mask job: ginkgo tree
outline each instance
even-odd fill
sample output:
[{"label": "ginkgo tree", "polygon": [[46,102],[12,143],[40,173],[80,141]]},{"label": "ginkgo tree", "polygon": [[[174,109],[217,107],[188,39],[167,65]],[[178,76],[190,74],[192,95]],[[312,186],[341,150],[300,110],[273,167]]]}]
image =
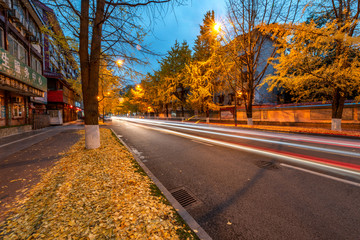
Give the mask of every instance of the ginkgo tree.
[{"label": "ginkgo tree", "polygon": [[[263,23],[268,24],[279,21],[285,22],[294,21],[299,10],[299,0],[290,1],[284,0],[260,0],[256,1],[250,0],[227,0],[227,5],[228,15],[227,20],[228,24],[222,30],[219,34],[225,46],[221,47],[219,53],[223,57],[219,64],[222,64],[224,71],[224,78],[233,91],[235,104],[240,92],[240,97],[245,106],[248,125],[253,125],[252,111],[256,92],[261,83],[269,72],[270,65],[268,59],[275,56],[276,49],[267,36],[258,31],[258,26]],[[235,107],[235,117],[237,110]]]},{"label": "ginkgo tree", "polygon": [[119,95],[118,93],[123,84],[123,83],[120,77],[114,74],[114,70],[110,67],[111,65],[111,59],[108,58],[108,56],[103,56],[101,60],[100,70],[99,77],[99,93],[97,97],[99,104],[99,111],[104,117],[107,109],[110,113],[113,108],[115,108],[118,103],[119,99]]},{"label": "ginkgo tree", "polygon": [[[264,31],[270,32],[277,43],[279,56],[274,59],[274,66],[276,70],[276,74],[267,79],[271,86],[270,89],[277,86],[283,86],[292,90],[294,94],[300,99],[312,99],[320,97],[324,100],[331,100],[332,104],[332,117],[331,130],[341,130],[341,121],[345,100],[349,98],[359,97],[354,95],[360,88],[360,38],[354,34],[357,26],[360,10],[360,2],[346,1],[339,0],[339,5],[330,5],[327,11],[331,17],[320,26],[318,22],[313,21],[295,24],[273,24],[261,27]],[[351,6],[350,2],[356,4]]]},{"label": "ginkgo tree", "polygon": [[146,22],[144,17],[148,17],[152,20],[168,10],[166,2],[175,4],[183,1],[181,0],[131,0],[127,1],[115,0],[84,0],[80,1],[64,0],[45,0],[45,3],[54,9],[67,32],[78,44],[78,50],[80,66],[80,74],[81,78],[85,117],[85,147],[88,149],[94,149],[100,147],[100,133],[98,123],[98,100],[97,98],[99,91],[98,87],[99,83],[100,65],[101,57],[104,52],[109,56],[116,58],[121,57],[130,62],[143,63],[141,59],[136,57],[132,50],[145,49],[140,46],[147,32],[142,23]]},{"label": "ginkgo tree", "polygon": [[217,110],[218,107],[214,100],[215,94],[221,91],[223,86],[220,76],[221,67],[218,63],[218,58],[216,51],[220,44],[215,33],[213,31],[213,27],[215,23],[215,15],[214,11],[208,11],[205,15],[202,26],[200,24],[200,33],[195,41],[193,57],[191,62],[186,65],[186,70],[188,81],[186,82],[190,92],[187,100],[192,108],[200,110],[202,112],[206,112],[207,122],[209,119],[209,114],[210,110]]},{"label": "ginkgo tree", "polygon": [[160,61],[160,69],[158,73],[161,79],[159,82],[160,91],[166,98],[165,104],[170,104],[174,107],[181,107],[182,118],[184,114],[186,102],[189,91],[186,81],[188,80],[187,75],[185,69],[186,65],[190,63],[191,59],[191,51],[186,41],[182,42],[181,44],[176,41],[173,47],[169,50],[167,55]]}]

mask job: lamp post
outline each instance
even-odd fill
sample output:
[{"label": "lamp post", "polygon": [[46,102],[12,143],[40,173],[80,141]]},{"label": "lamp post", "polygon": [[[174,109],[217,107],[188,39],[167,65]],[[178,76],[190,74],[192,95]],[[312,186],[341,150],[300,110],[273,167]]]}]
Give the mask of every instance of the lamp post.
[{"label": "lamp post", "polygon": [[[237,89],[237,84],[235,80],[235,85],[233,89],[234,91],[234,124],[236,127],[238,122],[237,119],[237,101],[238,97],[241,98],[243,93],[242,91],[238,92]],[[212,27],[213,31],[215,34],[220,36],[220,40],[223,40],[225,44],[229,44],[229,40],[228,42],[221,34],[222,30],[221,24],[219,22],[215,22]]]},{"label": "lamp post", "polygon": [[111,92],[107,92],[106,94],[107,96],[106,96],[103,94],[101,99],[100,96],[97,96],[98,102],[102,102],[103,101],[103,119],[103,124],[105,121],[104,117],[105,119],[105,100],[104,102],[103,100],[107,97],[109,97],[110,93]]}]

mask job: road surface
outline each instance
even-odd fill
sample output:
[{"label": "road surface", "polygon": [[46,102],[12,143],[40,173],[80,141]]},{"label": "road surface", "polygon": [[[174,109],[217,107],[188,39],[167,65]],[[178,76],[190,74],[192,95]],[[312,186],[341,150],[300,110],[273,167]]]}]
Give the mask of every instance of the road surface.
[{"label": "road surface", "polygon": [[277,133],[172,122],[125,118],[112,120],[112,128],[173,195],[181,194],[191,200],[183,203],[186,209],[213,239],[360,239],[360,141],[356,139]]}]

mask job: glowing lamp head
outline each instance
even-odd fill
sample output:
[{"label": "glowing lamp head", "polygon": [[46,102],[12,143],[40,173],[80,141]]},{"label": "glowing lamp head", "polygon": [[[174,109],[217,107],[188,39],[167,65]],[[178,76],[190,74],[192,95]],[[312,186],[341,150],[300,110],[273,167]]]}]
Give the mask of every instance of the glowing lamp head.
[{"label": "glowing lamp head", "polygon": [[124,60],[120,59],[116,61],[116,63],[118,66],[122,66],[124,62]]},{"label": "glowing lamp head", "polygon": [[218,33],[219,31],[220,33],[221,28],[221,24],[216,22],[213,27],[214,31]]}]

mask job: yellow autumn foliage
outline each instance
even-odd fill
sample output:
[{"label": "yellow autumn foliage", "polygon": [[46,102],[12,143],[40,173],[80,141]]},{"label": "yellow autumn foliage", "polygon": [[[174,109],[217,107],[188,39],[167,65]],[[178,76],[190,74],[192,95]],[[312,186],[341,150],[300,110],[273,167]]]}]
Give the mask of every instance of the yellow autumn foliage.
[{"label": "yellow autumn foliage", "polygon": [[133,158],[126,148],[117,142],[108,129],[101,129],[101,147],[93,150],[84,149],[84,137],[69,150],[56,164],[52,169],[43,176],[41,182],[34,186],[20,208],[15,209],[13,215],[0,225],[0,239],[7,239],[180,239],[176,231],[184,227],[176,221],[174,208],[159,201],[159,197],[152,195],[150,190],[151,180],[137,171],[133,164]]}]

